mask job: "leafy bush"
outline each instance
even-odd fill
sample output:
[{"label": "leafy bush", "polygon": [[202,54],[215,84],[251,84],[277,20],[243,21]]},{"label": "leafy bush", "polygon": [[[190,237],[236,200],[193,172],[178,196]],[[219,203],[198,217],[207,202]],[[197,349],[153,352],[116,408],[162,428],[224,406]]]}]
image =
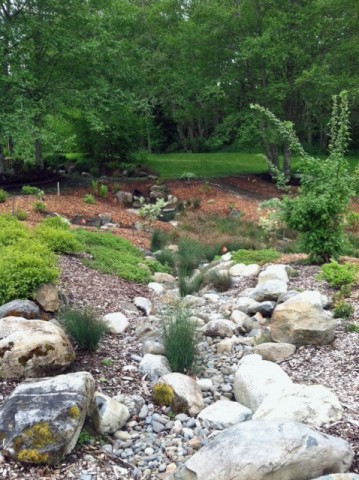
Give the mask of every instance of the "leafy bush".
[{"label": "leafy bush", "polygon": [[142,217],[148,219],[146,220],[152,221],[156,219],[159,215],[164,207],[166,207],[167,203],[164,199],[157,199],[155,204],[146,204],[144,198],[143,200],[143,196],[140,200],[141,205],[142,205],[139,211],[139,215]]},{"label": "leafy bush", "polygon": [[87,194],[83,197],[83,201],[87,204],[91,204],[92,205],[96,203],[94,196],[91,194]]},{"label": "leafy bush", "polygon": [[162,320],[162,335],[165,353],[170,365],[172,371],[176,372],[187,373],[192,371],[197,353],[197,345],[198,341],[197,337],[195,324],[190,320],[191,314],[189,309],[178,306],[174,311],[168,313]]},{"label": "leafy bush", "polygon": [[68,221],[64,218],[60,216],[50,216],[41,221],[41,225],[53,228],[63,229],[64,230],[68,230],[70,229],[70,225]]},{"label": "leafy bush", "polygon": [[42,243],[46,245],[54,252],[58,254],[72,254],[81,251],[81,244],[76,239],[75,235],[68,229],[49,226],[49,222],[41,224],[34,230],[35,237],[39,239]]},{"label": "leafy bush", "polygon": [[103,321],[98,319],[97,315],[89,309],[69,308],[59,311],[59,320],[68,334],[73,338],[81,349],[92,352],[96,352],[100,341],[106,332],[107,328]]},{"label": "leafy bush", "polygon": [[265,249],[263,250],[239,250],[233,253],[232,260],[238,263],[242,263],[247,265],[252,264],[257,264],[261,265],[275,261],[280,258],[280,254],[276,251],[272,249]]},{"label": "leafy bush", "polygon": [[27,220],[28,216],[27,212],[23,210],[18,210],[15,212],[15,216],[19,221],[23,221]]},{"label": "leafy bush", "polygon": [[107,198],[108,193],[108,189],[107,185],[103,184],[102,183],[99,187],[99,194],[103,199]]},{"label": "leafy bush", "polygon": [[55,281],[58,277],[59,273],[54,255],[48,248],[29,236],[28,238],[20,240],[16,243],[5,246],[0,246],[0,304],[3,304],[14,299],[21,298],[25,299],[31,298],[35,295],[36,289],[41,284]]},{"label": "leafy bush", "polygon": [[358,267],[352,263],[338,264],[335,260],[330,263],[326,264],[321,267],[321,271],[319,275],[318,274],[318,279],[327,281],[332,287],[337,288],[341,288],[347,285],[351,286],[355,282],[358,275]]},{"label": "leafy bush", "polygon": [[175,255],[171,250],[166,249],[159,251],[155,254],[156,258],[162,265],[166,265],[170,267],[171,268],[173,268],[175,264]]},{"label": "leafy bush", "polygon": [[211,283],[216,290],[220,292],[224,292],[229,290],[231,286],[231,278],[228,272],[226,271],[222,271],[214,270],[210,272],[209,273],[206,279]]},{"label": "leafy bush", "polygon": [[311,262],[327,263],[332,258],[337,259],[343,252],[345,247],[344,222],[350,200],[355,194],[355,185],[359,172],[352,174],[348,163],[344,157],[350,140],[348,100],[347,93],[343,91],[338,97],[334,95],[333,100],[332,116],[329,124],[330,132],[329,157],[325,160],[314,158],[306,153],[294,132],[292,122],[282,122],[269,111],[258,105],[254,107],[267,117],[289,144],[293,153],[300,157],[301,184],[295,197],[285,196],[282,202],[282,217],[289,228],[299,232],[304,251],[308,253]]},{"label": "leafy bush", "polygon": [[47,208],[45,204],[41,201],[35,201],[33,205],[34,210],[39,213],[43,213],[47,211]]},{"label": "leafy bush", "polygon": [[5,215],[0,215],[0,246],[6,246],[11,245],[17,243],[23,239],[29,238],[29,233],[25,226],[20,223],[17,218],[12,216],[8,214],[3,214]]},{"label": "leafy bush", "polygon": [[35,195],[40,199],[44,198],[45,192],[37,187],[31,186],[23,186],[22,189],[22,194],[27,195]]},{"label": "leafy bush", "polygon": [[172,269],[169,265],[165,264],[163,264],[160,262],[156,260],[146,260],[142,263],[144,263],[144,265],[148,266],[152,274],[156,272],[167,273],[172,273]]},{"label": "leafy bush", "polygon": [[140,283],[145,283],[150,281],[151,274],[149,270],[138,267],[139,263],[145,263],[143,254],[134,246],[128,241],[109,233],[100,233],[83,230],[76,230],[75,234],[77,239],[82,245],[82,249],[94,257],[90,260],[83,260],[84,263],[90,267],[109,274],[115,274],[124,279]]},{"label": "leafy bush", "polygon": [[161,250],[168,244],[169,240],[169,235],[167,232],[160,230],[156,230],[152,233],[151,240],[151,244],[150,248],[152,252],[156,251]]},{"label": "leafy bush", "polygon": [[334,308],[333,313],[334,318],[348,318],[352,316],[354,312],[354,309],[349,303],[342,301],[338,303],[337,303]]},{"label": "leafy bush", "polygon": [[7,200],[9,195],[8,194],[4,189],[0,189],[0,203],[3,203]]}]

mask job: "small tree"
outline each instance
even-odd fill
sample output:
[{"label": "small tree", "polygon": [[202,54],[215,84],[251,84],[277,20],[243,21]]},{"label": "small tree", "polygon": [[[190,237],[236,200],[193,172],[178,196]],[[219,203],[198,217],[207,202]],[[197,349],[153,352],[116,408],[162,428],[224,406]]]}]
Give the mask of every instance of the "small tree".
[{"label": "small tree", "polygon": [[346,91],[339,95],[333,97],[332,117],[329,123],[330,133],[329,156],[325,160],[312,157],[305,152],[296,135],[291,122],[282,122],[270,111],[258,105],[252,105],[253,108],[259,111],[264,115],[275,125],[279,132],[289,144],[293,152],[300,157],[301,161],[299,168],[301,175],[301,183],[296,196],[285,195],[281,208],[283,218],[288,227],[300,233],[304,251],[308,253],[311,261],[322,263],[328,262],[332,258],[337,259],[343,251],[345,246],[344,223],[344,216],[348,208],[350,200],[355,195],[355,187],[356,175],[351,174],[348,163],[344,157],[350,140],[348,98]]}]

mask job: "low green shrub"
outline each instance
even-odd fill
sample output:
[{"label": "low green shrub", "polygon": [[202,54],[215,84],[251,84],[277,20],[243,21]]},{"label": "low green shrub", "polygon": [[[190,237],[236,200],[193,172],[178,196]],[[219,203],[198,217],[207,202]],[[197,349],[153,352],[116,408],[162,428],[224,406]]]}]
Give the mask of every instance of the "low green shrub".
[{"label": "low green shrub", "polygon": [[351,323],[346,326],[346,331],[349,333],[359,333],[359,324],[355,323]]},{"label": "low green shrub", "polygon": [[107,185],[103,184],[102,183],[99,187],[99,193],[100,197],[105,198],[103,199],[107,198],[108,193],[108,189]]},{"label": "low green shrub", "polygon": [[42,220],[41,225],[47,226],[48,227],[61,229],[65,230],[69,230],[70,229],[70,225],[68,221],[64,218],[60,216],[50,216]]},{"label": "low green shrub", "polygon": [[25,226],[19,222],[17,218],[8,214],[0,215],[0,246],[6,246],[14,244],[20,241],[20,240],[29,238],[29,233]]},{"label": "low green shrub", "polygon": [[356,265],[349,263],[339,264],[335,261],[331,261],[331,263],[325,264],[321,267],[321,271],[319,275],[318,274],[318,279],[326,281],[330,285],[335,288],[341,288],[345,286],[350,286],[354,284],[358,276],[358,268]]},{"label": "low green shrub", "polygon": [[34,202],[33,205],[34,210],[38,213],[45,213],[47,211],[47,207],[46,206],[43,202],[39,200],[39,201]]},{"label": "low green shrub", "polygon": [[56,263],[56,259],[53,253],[44,245],[29,236],[20,240],[16,243],[5,246],[0,246],[0,304],[19,298],[25,299],[32,298],[35,294],[37,287],[44,283],[53,282],[58,278],[59,272]]},{"label": "low green shrub", "polygon": [[87,308],[86,309],[74,308],[67,308],[59,311],[59,320],[68,334],[78,345],[82,349],[91,352],[95,352],[97,349],[100,341],[106,332],[107,328],[103,321],[99,319],[97,315],[91,310]]},{"label": "low green shrub", "polygon": [[172,311],[162,318],[162,337],[166,356],[169,362],[171,368],[173,372],[187,373],[193,371],[194,363],[196,358],[198,341],[195,324],[190,320],[191,314],[190,309],[178,306]]},{"label": "low green shrub", "polygon": [[49,226],[50,221],[39,225],[34,231],[35,237],[40,240],[43,244],[47,245],[52,251],[58,254],[73,254],[81,251],[82,247],[80,243],[76,238],[73,232],[68,229]]},{"label": "low green shrub", "polygon": [[352,316],[354,312],[354,308],[348,303],[344,301],[340,301],[342,302],[337,303],[334,308],[333,313],[334,318],[348,318]]},{"label": "low green shrub", "polygon": [[171,251],[167,249],[163,249],[165,250],[158,251],[155,255],[156,259],[163,265],[167,265],[168,267],[172,269],[175,265],[175,254]]},{"label": "low green shrub", "polygon": [[169,240],[169,235],[167,232],[159,230],[155,230],[152,234],[150,248],[152,252],[153,252],[164,249],[164,247],[168,244]]},{"label": "low green shrub", "polygon": [[83,201],[87,204],[91,204],[92,205],[96,203],[94,196],[91,194],[87,194],[83,197]]},{"label": "low green shrub", "polygon": [[228,272],[229,271],[222,271],[214,270],[210,272],[209,273],[206,278],[213,286],[217,291],[222,292],[228,291],[231,287],[231,278]]},{"label": "low green shrub", "polygon": [[238,263],[242,263],[247,265],[252,264],[257,264],[261,265],[275,261],[280,258],[280,254],[276,251],[272,249],[265,249],[263,250],[239,250],[233,253],[232,260]]},{"label": "low green shrub", "polygon": [[34,195],[41,199],[44,197],[45,193],[45,192],[37,187],[27,185],[22,187],[22,194],[27,195]]},{"label": "low green shrub", "polygon": [[156,272],[167,273],[172,273],[172,269],[169,265],[165,264],[163,264],[160,262],[156,260],[145,260],[143,263],[147,266],[148,266],[152,274]]},{"label": "low green shrub", "polygon": [[26,221],[28,217],[28,215],[26,211],[22,210],[17,210],[15,213],[15,217],[20,221]]},{"label": "low green shrub", "polygon": [[0,203],[4,203],[8,198],[9,196],[7,192],[3,189],[0,189]]}]

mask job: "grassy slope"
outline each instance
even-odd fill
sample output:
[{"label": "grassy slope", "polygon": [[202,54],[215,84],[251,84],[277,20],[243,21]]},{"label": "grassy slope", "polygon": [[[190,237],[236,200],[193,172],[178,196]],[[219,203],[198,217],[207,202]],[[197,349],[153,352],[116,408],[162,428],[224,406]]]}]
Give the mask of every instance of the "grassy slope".
[{"label": "grassy slope", "polygon": [[[195,174],[199,177],[211,177],[231,175],[236,174],[257,173],[268,172],[268,167],[262,156],[254,153],[203,153],[199,154],[183,153],[171,153],[173,154],[149,155],[148,165],[157,172],[163,178],[178,178],[185,172],[191,172]],[[359,158],[350,156],[349,160],[353,168],[359,163]],[[293,164],[294,170],[298,160],[294,159]]]}]

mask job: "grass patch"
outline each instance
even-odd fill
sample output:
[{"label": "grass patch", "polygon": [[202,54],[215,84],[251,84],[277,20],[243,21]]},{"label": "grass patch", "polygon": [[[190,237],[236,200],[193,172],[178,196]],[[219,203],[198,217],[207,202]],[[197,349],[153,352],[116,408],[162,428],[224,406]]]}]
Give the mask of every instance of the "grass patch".
[{"label": "grass patch", "polygon": [[[126,280],[141,283],[146,283],[150,281],[151,275],[151,270],[145,264],[144,256],[141,251],[134,246],[128,241],[109,233],[100,233],[83,230],[76,230],[76,238],[81,244],[84,251],[94,258],[82,260],[84,264],[92,268],[108,274],[115,274]],[[142,263],[144,267],[139,266]]]},{"label": "grass patch", "polygon": [[224,292],[229,290],[231,286],[231,279],[229,273],[226,271],[222,271],[214,270],[210,272],[209,272],[207,276],[206,275],[206,280],[209,281],[218,292]]},{"label": "grass patch", "polygon": [[190,320],[191,314],[190,309],[178,306],[174,311],[168,313],[162,320],[162,335],[165,353],[170,365],[172,371],[176,372],[185,373],[192,372],[197,353],[197,347],[198,341],[196,333],[196,325]]},{"label": "grass patch", "polygon": [[194,293],[199,291],[203,281],[203,276],[201,273],[197,273],[190,277],[188,275],[188,270],[185,268],[181,268],[179,272],[178,279],[179,292],[181,297],[185,297],[186,295],[190,295]]},{"label": "grass patch", "polygon": [[100,341],[106,332],[107,328],[103,321],[98,319],[97,315],[91,309],[67,308],[59,311],[59,322],[63,325],[65,330],[78,345],[81,349],[92,352],[96,352]]},{"label": "grass patch", "polygon": [[261,265],[275,261],[280,258],[280,254],[276,251],[272,249],[265,249],[263,250],[239,250],[233,253],[232,258],[236,263],[241,263],[246,265],[253,264],[257,264]]}]

